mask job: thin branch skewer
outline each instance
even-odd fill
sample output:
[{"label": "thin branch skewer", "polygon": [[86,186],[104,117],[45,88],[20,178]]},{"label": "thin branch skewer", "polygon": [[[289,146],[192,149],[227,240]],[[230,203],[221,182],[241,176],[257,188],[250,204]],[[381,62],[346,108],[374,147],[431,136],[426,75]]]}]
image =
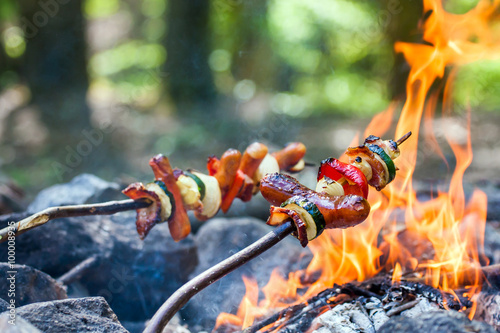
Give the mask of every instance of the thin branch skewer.
[{"label": "thin branch skewer", "polygon": [[111,201],[103,203],[94,204],[78,205],[51,207],[30,216],[18,222],[0,230],[0,243],[7,241],[9,236],[17,236],[31,229],[35,228],[44,224],[51,220],[59,218],[70,217],[94,215],[110,215],[118,212],[148,207],[152,203],[146,199],[133,200],[128,198],[128,200],[116,201]]},{"label": "thin branch skewer", "polygon": [[208,269],[185,284],[170,296],[158,310],[148,324],[143,333],[161,333],[171,318],[197,293],[226,275],[269,249],[295,230],[295,226],[289,221],[288,221],[267,234],[249,246],[214,266]]},{"label": "thin branch skewer", "polygon": [[396,142],[399,146],[401,144],[409,138],[412,134],[411,130],[410,132],[407,133],[397,140],[396,141]]},{"label": "thin branch skewer", "polygon": [[57,279],[57,283],[58,282],[64,285],[68,285],[80,279],[84,275],[86,271],[95,266],[99,263],[99,256],[93,256],[84,260]]}]

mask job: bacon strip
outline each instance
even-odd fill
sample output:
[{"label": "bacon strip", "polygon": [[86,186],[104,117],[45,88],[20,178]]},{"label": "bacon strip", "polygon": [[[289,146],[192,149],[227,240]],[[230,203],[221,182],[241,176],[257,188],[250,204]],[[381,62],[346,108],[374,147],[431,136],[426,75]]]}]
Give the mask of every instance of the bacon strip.
[{"label": "bacon strip", "polygon": [[141,182],[131,184],[125,189],[122,192],[131,199],[136,200],[143,198],[149,199],[152,202],[150,206],[136,210],[137,213],[136,224],[137,231],[141,240],[145,238],[151,229],[157,224],[162,222],[161,211],[161,202],[159,196],[155,192],[147,190]]}]

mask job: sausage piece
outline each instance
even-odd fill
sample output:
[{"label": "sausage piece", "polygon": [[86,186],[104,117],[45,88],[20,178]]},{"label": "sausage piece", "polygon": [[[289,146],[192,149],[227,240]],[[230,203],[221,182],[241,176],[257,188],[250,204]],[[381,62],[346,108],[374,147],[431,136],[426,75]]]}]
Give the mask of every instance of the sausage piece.
[{"label": "sausage piece", "polygon": [[354,226],[362,222],[367,218],[370,211],[370,206],[367,200],[362,197],[354,195],[340,196],[329,196],[312,190],[299,183],[295,178],[285,175],[276,173],[265,176],[261,181],[260,190],[265,199],[275,206],[279,206],[288,199],[295,196],[300,196],[315,204],[324,217],[325,223],[325,228],[345,228]]},{"label": "sausage piece", "polygon": [[236,174],[239,168],[241,160],[241,153],[237,150],[233,149],[229,149],[221,157],[220,161],[213,157],[209,158],[208,164],[207,166],[210,176],[214,176],[217,180],[221,189],[222,197],[225,197],[228,192],[233,185],[236,177]]},{"label": "sausage piece", "polygon": [[265,157],[267,155],[268,149],[263,143],[255,142],[247,147],[242,157],[241,162],[239,168],[240,170],[251,178],[252,178],[262,161]]},{"label": "sausage piece", "polygon": [[281,170],[288,170],[294,166],[302,160],[305,155],[306,151],[305,145],[299,142],[294,142],[289,144],[281,150],[270,154],[275,157],[278,163]]}]

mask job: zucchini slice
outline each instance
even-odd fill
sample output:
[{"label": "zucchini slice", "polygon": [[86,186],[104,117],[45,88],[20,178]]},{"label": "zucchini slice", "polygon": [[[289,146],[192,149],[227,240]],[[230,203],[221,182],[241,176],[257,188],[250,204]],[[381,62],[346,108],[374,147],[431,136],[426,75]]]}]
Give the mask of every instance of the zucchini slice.
[{"label": "zucchini slice", "polygon": [[200,194],[200,200],[202,200],[202,202],[204,198],[206,193],[206,188],[204,183],[194,172],[190,171],[185,171],[184,174],[192,178],[196,183],[198,187],[198,190]]},{"label": "zucchini slice", "polygon": [[378,155],[383,161],[387,167],[389,176],[388,182],[386,183],[389,183],[395,178],[396,170],[394,163],[390,157],[382,148],[377,145],[372,144],[368,144],[367,146],[370,150]]},{"label": "zucchini slice", "polygon": [[191,177],[185,174],[181,174],[178,178],[176,182],[181,194],[183,204],[186,209],[192,210],[197,208],[201,206],[201,202],[200,198],[201,196],[199,190],[198,185],[195,180]]},{"label": "zucchini slice", "polygon": [[156,193],[160,199],[161,207],[161,217],[162,221],[168,221],[173,214],[172,214],[175,210],[175,202],[172,192],[168,191],[166,186],[163,181],[156,180],[155,182],[149,183],[145,186],[147,190],[152,191]]},{"label": "zucchini slice", "polygon": [[281,206],[281,207],[295,211],[301,218],[306,226],[307,237],[309,241],[314,239],[322,233],[325,228],[326,223],[325,222],[324,217],[315,204],[309,201],[305,198],[300,196],[294,196],[285,201]]},{"label": "zucchini slice", "polygon": [[202,201],[203,207],[200,213],[200,217],[207,219],[212,217],[216,215],[220,207],[221,203],[221,193],[218,181],[215,177],[192,171],[192,174],[196,177],[203,183],[203,187],[205,192]]}]

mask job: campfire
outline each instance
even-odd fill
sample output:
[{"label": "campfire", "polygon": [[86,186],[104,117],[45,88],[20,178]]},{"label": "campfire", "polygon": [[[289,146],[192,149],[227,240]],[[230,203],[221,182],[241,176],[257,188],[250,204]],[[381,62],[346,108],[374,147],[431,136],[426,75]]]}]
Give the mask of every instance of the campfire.
[{"label": "campfire", "polygon": [[[410,309],[430,297],[435,307],[463,311],[471,320],[477,314],[478,306],[484,312],[484,297],[481,293],[486,276],[482,268],[489,263],[483,250],[487,203],[487,196],[477,189],[466,202],[463,187],[463,176],[473,157],[470,134],[470,111],[468,109],[465,143],[445,131],[447,141],[456,158],[456,165],[447,190],[438,190],[429,200],[419,201],[412,182],[417,162],[418,140],[409,140],[402,152],[397,164],[399,168],[395,181],[381,192],[371,191],[368,199],[372,207],[370,216],[364,223],[354,228],[342,230],[329,230],[321,237],[311,242],[309,246],[314,255],[307,269],[290,273],[286,278],[275,273],[260,294],[255,281],[244,279],[247,290],[237,314],[220,314],[216,326],[217,331],[231,331],[229,327],[252,332],[276,332],[291,325],[293,331],[305,331],[326,325],[323,319],[312,319],[329,317],[326,311],[337,313],[359,307],[359,298],[363,299],[363,309],[358,312],[371,318],[371,325],[379,326],[376,319],[365,315],[368,309],[385,307],[392,302],[390,293],[395,292],[401,297],[384,315],[392,315]],[[453,83],[460,66],[479,60],[500,58],[499,35],[491,31],[490,22],[498,18],[498,2],[480,1],[476,8],[462,15],[450,14],[444,10],[440,1],[424,0],[424,17],[421,22],[424,43],[396,43],[395,51],[403,54],[411,68],[406,87],[407,96],[397,123],[395,138],[411,130],[414,136],[425,140],[427,149],[444,157],[433,131],[434,119],[442,96],[442,118],[451,117],[453,110]],[[371,134],[382,136],[389,130],[397,105],[392,105],[389,109],[376,116],[365,131],[364,136]],[[315,313],[304,320],[305,312]],[[438,90],[433,86],[437,81],[441,82]],[[368,331],[369,324],[361,329]],[[425,130],[419,134],[423,123]],[[358,144],[357,137],[351,145]]]},{"label": "campfire", "polygon": [[[103,284],[108,283],[107,299],[87,299],[86,303],[101,304],[108,316],[105,321],[120,325],[106,302],[120,315],[132,317],[134,322],[152,318],[143,332],[159,332],[194,295],[235,269],[269,253],[278,242],[294,241],[310,251],[311,257],[295,248],[288,248],[280,253],[298,264],[284,275],[277,266],[266,286],[251,277],[242,277],[246,292],[236,313],[219,313],[213,332],[383,332],[421,330],[450,325],[464,331],[487,332],[499,329],[500,296],[495,292],[500,266],[490,264],[484,248],[488,196],[478,189],[467,198],[463,185],[464,173],[473,161],[470,108],[458,118],[453,109],[454,81],[461,66],[478,60],[500,59],[500,35],[491,24],[499,20],[500,1],[480,1],[475,8],[461,15],[447,13],[438,0],[424,0],[424,14],[419,27],[423,33],[421,43],[395,43],[395,51],[403,55],[410,67],[404,104],[394,101],[388,109],[374,117],[366,129],[355,138],[343,156],[322,160],[315,190],[309,189],[297,180],[280,172],[296,173],[307,168],[306,146],[297,142],[271,153],[263,143],[253,143],[243,153],[231,148],[219,158],[211,155],[207,165],[208,173],[172,168],[168,158],[160,154],[149,160],[156,180],[147,184],[133,183],[122,192],[131,199],[93,204],[34,209],[38,214],[19,214],[19,223],[10,222],[11,218],[1,219],[9,225],[0,231],[0,241],[15,239],[20,245],[32,244],[35,249],[44,239],[16,237],[22,233],[46,224],[52,219],[91,215],[107,215],[135,209],[137,214],[119,215],[116,220],[98,220],[91,232],[81,229],[82,238],[69,232],[61,233],[75,237],[75,245],[83,238],[100,249],[95,251],[68,253],[69,258],[65,263],[48,264],[41,260],[33,264],[26,255],[26,262],[60,277],[57,282],[45,277],[58,291],[57,299],[80,292],[61,288],[58,284],[86,289],[89,295],[101,293]],[[216,232],[218,210],[227,212],[235,199],[250,201],[259,190],[271,206],[268,223],[276,228],[252,244],[237,243],[239,252],[218,264],[204,267],[203,257],[212,245],[203,243],[203,226],[194,245],[189,212],[200,221],[209,220]],[[454,170],[447,185],[436,184],[429,188],[415,185],[414,174],[418,169],[418,154],[423,150],[446,160],[447,149],[454,155]],[[179,272],[174,290],[157,292],[153,286],[161,285],[170,274],[169,267],[157,275],[157,265],[164,266],[166,258],[175,257],[180,268],[186,260],[190,270]],[[439,109],[442,118],[461,121],[465,132],[443,129],[444,141],[435,136],[435,119]],[[130,290],[132,283],[138,294],[132,302],[141,303],[145,315],[136,313],[123,305],[132,301],[114,290]],[[131,256],[137,262],[133,276],[116,275],[116,262],[127,263]],[[247,234],[232,228],[227,240],[211,235],[215,244],[237,240]],[[160,247],[158,230],[169,232],[169,250]],[[140,245],[129,240],[131,224],[136,238]],[[30,319],[31,310],[25,308],[20,313]],[[142,281],[136,276],[144,273],[152,279]],[[50,255],[60,255],[64,251],[50,249]],[[188,330],[177,322],[176,329]],[[383,140],[378,137],[391,137],[395,140]],[[265,227],[261,222],[251,228]],[[73,243],[61,236],[61,242]],[[306,266],[300,266],[306,259],[310,259]]]}]

